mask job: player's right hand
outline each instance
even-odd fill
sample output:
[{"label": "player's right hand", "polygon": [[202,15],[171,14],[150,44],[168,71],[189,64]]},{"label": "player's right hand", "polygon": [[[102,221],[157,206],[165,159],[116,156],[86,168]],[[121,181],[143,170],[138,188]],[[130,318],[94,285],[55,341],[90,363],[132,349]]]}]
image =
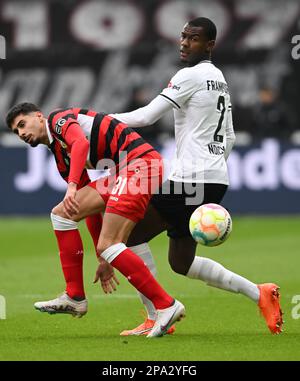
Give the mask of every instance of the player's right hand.
[{"label": "player's right hand", "polygon": [[64,212],[67,216],[67,217],[71,219],[73,215],[76,215],[79,211],[79,205],[75,198],[76,197],[77,189],[77,184],[73,183],[69,183],[68,186],[65,196],[63,200],[63,206]]},{"label": "player's right hand", "polygon": [[99,281],[104,292],[105,293],[111,293],[117,289],[116,286],[119,285],[119,281],[114,273],[114,268],[106,261],[100,257],[98,262],[100,262],[96,271],[95,277],[93,283],[97,283]]}]

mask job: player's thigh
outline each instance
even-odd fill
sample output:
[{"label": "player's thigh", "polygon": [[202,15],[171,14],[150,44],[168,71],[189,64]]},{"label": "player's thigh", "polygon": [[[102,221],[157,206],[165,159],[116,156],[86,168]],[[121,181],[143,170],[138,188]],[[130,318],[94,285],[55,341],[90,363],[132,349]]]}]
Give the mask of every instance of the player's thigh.
[{"label": "player's thigh", "polygon": [[[79,190],[76,195],[76,199],[79,205],[79,211],[76,215],[72,216],[72,220],[79,221],[88,216],[102,212],[105,210],[105,204],[103,199],[96,189],[92,187],[87,185]],[[60,216],[66,218],[68,218],[64,211],[63,204],[62,202],[52,209],[52,213]]]},{"label": "player's thigh", "polygon": [[117,243],[126,243],[130,234],[136,223],[133,221],[120,215],[112,213],[105,213],[103,219],[102,229],[100,235],[98,243],[97,248],[98,253],[100,254],[109,247]]},{"label": "player's thigh", "polygon": [[172,269],[177,273],[184,275],[186,275],[194,259],[196,252],[196,247],[197,245],[193,238],[189,236],[179,238],[170,238],[169,243],[169,262]]},{"label": "player's thigh", "polygon": [[148,242],[155,237],[167,229],[168,225],[154,207],[150,203],[143,219],[138,222],[132,231],[129,237],[127,244],[129,246],[133,246],[141,244],[145,242]]}]

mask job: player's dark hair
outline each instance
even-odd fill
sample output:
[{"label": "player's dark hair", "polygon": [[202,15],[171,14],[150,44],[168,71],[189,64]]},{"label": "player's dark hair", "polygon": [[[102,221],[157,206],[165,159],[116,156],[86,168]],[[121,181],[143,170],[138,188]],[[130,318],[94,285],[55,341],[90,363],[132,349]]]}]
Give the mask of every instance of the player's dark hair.
[{"label": "player's dark hair", "polygon": [[16,117],[22,114],[25,115],[27,115],[31,113],[31,112],[40,111],[41,111],[39,107],[32,103],[24,102],[25,103],[21,103],[14,106],[9,110],[6,116],[6,122],[9,129],[11,129],[12,124]]},{"label": "player's dark hair", "polygon": [[188,25],[191,26],[198,27],[202,27],[206,36],[209,41],[214,40],[216,40],[217,33],[217,29],[215,24],[209,19],[204,17],[198,17],[188,22]]}]

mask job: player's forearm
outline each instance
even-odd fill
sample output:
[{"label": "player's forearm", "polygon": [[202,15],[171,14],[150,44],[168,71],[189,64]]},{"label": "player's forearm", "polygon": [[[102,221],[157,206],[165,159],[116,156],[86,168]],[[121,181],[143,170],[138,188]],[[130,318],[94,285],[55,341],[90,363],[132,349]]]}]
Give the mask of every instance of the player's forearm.
[{"label": "player's forearm", "polygon": [[227,118],[226,133],[226,147],[224,155],[226,161],[227,160],[232,149],[234,145],[236,137],[235,134],[233,125],[232,114],[232,106],[233,105],[229,104],[229,110]]},{"label": "player's forearm", "polygon": [[69,183],[74,183],[79,184],[82,173],[84,170],[88,153],[89,149],[89,142],[84,138],[77,140],[72,144],[71,154],[70,167],[70,172],[68,180]]},{"label": "player's forearm", "polygon": [[127,124],[130,127],[141,127],[151,125],[161,118],[166,112],[172,109],[172,107],[169,102],[167,102],[162,96],[158,96],[146,106],[138,109],[134,111],[126,113],[114,114],[110,115],[114,117],[122,122]]},{"label": "player's forearm", "polygon": [[235,134],[232,135],[227,137],[226,144],[226,148],[224,154],[224,155],[226,162],[228,158],[230,154],[230,152],[231,152],[235,142]]},{"label": "player's forearm", "polygon": [[113,117],[128,125],[130,127],[141,127],[146,126],[150,124],[153,124],[154,122],[144,114],[144,108],[140,108],[132,112],[117,114],[111,114]]}]

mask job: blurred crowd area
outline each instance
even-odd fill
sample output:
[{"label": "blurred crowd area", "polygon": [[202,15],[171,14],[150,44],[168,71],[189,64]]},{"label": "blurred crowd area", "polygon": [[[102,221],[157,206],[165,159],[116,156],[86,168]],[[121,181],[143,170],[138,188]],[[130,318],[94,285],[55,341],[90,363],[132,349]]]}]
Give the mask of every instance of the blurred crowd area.
[{"label": "blurred crowd area", "polygon": [[[24,101],[33,102],[40,106],[45,114],[56,108],[74,106],[85,107],[108,113],[129,111],[145,105],[161,91],[180,67],[179,56],[179,38],[181,30],[186,21],[198,16],[210,17],[216,24],[218,29],[218,39],[213,58],[214,63],[223,70],[230,89],[233,107],[233,119],[239,145],[249,145],[268,137],[275,137],[288,144],[300,145],[300,115],[299,111],[300,77],[300,61],[293,57],[292,50],[298,48],[292,44],[293,37],[300,34],[300,0],[177,0],[163,1],[157,0],[129,1],[101,0],[0,0],[0,33],[5,39],[5,59],[0,60],[0,139],[3,144],[11,144],[14,138],[6,132],[5,115],[8,109],[15,104]],[[152,143],[158,145],[173,136],[173,118],[171,113],[151,127],[138,131]]]}]

